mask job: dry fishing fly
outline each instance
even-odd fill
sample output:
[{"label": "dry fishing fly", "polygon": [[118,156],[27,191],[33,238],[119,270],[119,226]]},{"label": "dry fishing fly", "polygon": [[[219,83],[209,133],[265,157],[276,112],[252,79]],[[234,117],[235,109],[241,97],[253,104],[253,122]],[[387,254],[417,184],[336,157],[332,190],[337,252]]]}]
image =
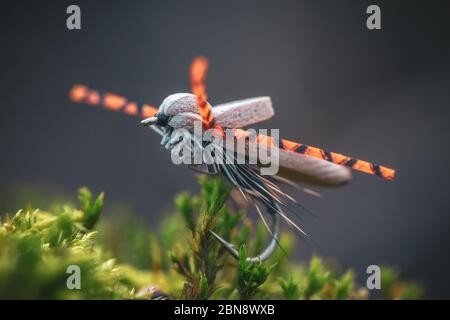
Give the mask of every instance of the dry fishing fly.
[{"label": "dry fishing fly", "polygon": [[[191,93],[178,93],[168,96],[158,108],[148,104],[140,105],[121,96],[107,92],[103,93],[78,84],[73,86],[70,92],[70,100],[79,103],[84,103],[143,118],[142,125],[149,127],[163,137],[161,143],[170,153],[182,146],[187,150],[202,150],[209,148],[216,159],[227,160],[231,157],[231,161],[219,161],[213,162],[205,160],[203,164],[195,164],[188,167],[203,173],[222,176],[233,186],[239,190],[243,197],[254,206],[271,237],[271,241],[261,253],[247,259],[253,263],[269,258],[276,249],[280,235],[280,219],[285,222],[302,236],[308,236],[294,220],[292,215],[296,210],[295,205],[304,210],[299,203],[280,188],[282,184],[293,185],[297,182],[305,182],[313,185],[328,186],[341,186],[351,179],[351,169],[378,176],[388,180],[394,180],[395,170],[387,167],[308,145],[263,134],[252,135],[249,131],[242,128],[271,118],[274,114],[270,97],[259,97],[235,101],[213,107],[209,104],[206,89],[206,76],[209,62],[203,57],[198,57],[193,60],[190,69]],[[277,159],[280,169],[276,175],[263,175],[260,170],[264,167],[257,155],[255,161],[251,162],[251,151],[256,147],[277,153]],[[243,142],[244,150],[240,155],[249,160],[245,163],[236,163],[237,152],[234,144],[224,144],[215,139],[206,139],[193,133],[193,129],[198,123],[203,131],[212,130],[216,137],[231,139],[236,143]],[[235,257],[239,259],[239,254],[235,246],[225,240],[219,235],[211,231],[212,235]],[[179,129],[183,129],[183,134],[179,134]],[[308,189],[304,191],[314,193]]]}]

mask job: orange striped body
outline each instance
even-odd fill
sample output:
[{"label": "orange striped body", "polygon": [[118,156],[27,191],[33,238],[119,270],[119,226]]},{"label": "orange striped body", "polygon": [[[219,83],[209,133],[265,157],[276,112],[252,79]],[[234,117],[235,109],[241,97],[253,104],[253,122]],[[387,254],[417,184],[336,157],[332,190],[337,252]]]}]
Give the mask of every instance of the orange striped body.
[{"label": "orange striped body", "polygon": [[206,92],[206,75],[208,68],[208,62],[206,58],[202,57],[197,57],[192,63],[190,68],[191,90],[196,97],[197,102],[198,106],[198,110],[203,122],[205,129],[214,128],[214,119],[212,113],[212,111],[207,102],[208,98]]},{"label": "orange striped body", "polygon": [[210,106],[207,102],[208,97],[206,91],[206,75],[208,68],[208,60],[204,57],[196,57],[191,64],[190,71],[191,91],[196,97],[198,108],[199,113],[202,119],[204,129],[209,129],[214,128],[218,130],[223,134],[223,128],[215,123],[212,111]]}]

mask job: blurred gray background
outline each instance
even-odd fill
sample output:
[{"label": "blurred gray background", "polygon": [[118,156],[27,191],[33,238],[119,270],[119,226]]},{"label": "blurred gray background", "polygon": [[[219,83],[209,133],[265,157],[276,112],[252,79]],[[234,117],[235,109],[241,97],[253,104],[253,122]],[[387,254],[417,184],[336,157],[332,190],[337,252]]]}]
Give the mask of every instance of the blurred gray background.
[{"label": "blurred gray background", "polygon": [[[108,203],[124,203],[143,215],[149,223],[169,210],[173,195],[181,190],[197,188],[193,172],[173,165],[168,154],[159,146],[159,137],[139,126],[138,119],[69,102],[67,95],[72,83],[83,83],[100,90],[108,90],[138,101],[157,105],[170,93],[189,91],[188,69],[191,59],[198,54],[207,56],[211,63],[207,84],[212,104],[259,95],[271,95],[277,115],[262,126],[280,129],[283,137],[340,152],[396,168],[399,176],[394,183],[356,172],[353,181],[342,189],[322,190],[327,198],[318,200],[291,190],[297,199],[317,215],[319,219],[307,219],[303,226],[316,243],[298,243],[298,259],[307,259],[313,252],[334,259],[344,268],[353,267],[358,273],[360,282],[364,284],[366,267],[371,264],[387,264],[399,267],[403,278],[422,282],[429,298],[450,298],[450,233],[449,195],[450,180],[448,138],[449,103],[450,99],[448,1],[226,1],[15,1],[1,6],[1,22],[0,193],[1,212],[16,210],[18,204],[11,199],[24,187],[75,195],[77,187],[87,185],[96,192],[105,190]],[[66,6],[78,3],[82,12],[82,31],[69,31],[66,27]],[[366,7],[377,3],[382,9],[382,31],[369,31],[366,27]]]}]

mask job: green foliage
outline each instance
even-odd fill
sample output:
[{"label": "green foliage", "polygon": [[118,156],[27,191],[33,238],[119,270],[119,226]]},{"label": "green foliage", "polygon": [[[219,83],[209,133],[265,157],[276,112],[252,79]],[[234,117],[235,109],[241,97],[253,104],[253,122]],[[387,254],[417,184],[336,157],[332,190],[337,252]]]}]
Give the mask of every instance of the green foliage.
[{"label": "green foliage", "polygon": [[[213,237],[210,231],[224,232],[228,235],[237,223],[236,219],[232,219],[230,213],[223,205],[228,196],[230,190],[221,179],[215,179],[211,180],[204,177],[200,177],[199,182],[202,188],[201,197],[190,196],[186,194],[179,196],[176,200],[178,210],[184,218],[190,232],[186,235],[188,246],[179,244],[177,251],[171,253],[171,258],[177,271],[187,280],[182,290],[180,298],[185,299],[205,299],[210,297],[214,293],[217,288],[216,276],[218,272],[221,268],[224,260],[223,250],[218,243]],[[219,211],[223,217],[220,226],[217,223]]]},{"label": "green foliage", "polygon": [[296,283],[291,277],[287,280],[281,277],[278,278],[278,283],[282,289],[283,291],[283,295],[284,299],[289,300],[298,300],[301,296],[301,294],[298,283]]},{"label": "green foliage", "polygon": [[[77,298],[90,299],[131,298],[132,294],[128,287],[122,284],[120,273],[113,260],[105,259],[100,252],[95,249],[94,239],[96,235],[96,231],[88,231],[85,227],[86,223],[92,221],[90,213],[66,207],[60,214],[55,215],[37,210],[25,212],[20,210],[13,216],[4,218],[0,227],[0,299],[7,299],[68,299]],[[69,265],[79,265],[83,278],[83,290],[68,290],[66,283],[67,277],[66,270]],[[103,207],[97,204],[97,215]]]},{"label": "green foliage", "polygon": [[84,213],[84,218],[83,222],[84,226],[88,229],[92,229],[97,222],[99,218],[104,205],[104,193],[102,193],[92,202],[92,195],[89,189],[84,187],[79,190],[79,195],[78,197],[82,205],[82,209]]},{"label": "green foliage", "polygon": [[253,263],[247,261],[248,254],[247,253],[247,249],[245,245],[241,245],[239,252],[239,259],[237,273],[238,271],[238,285],[237,290],[238,290],[240,299],[248,299],[254,296],[257,290],[267,279],[274,266],[275,265],[267,267],[263,262]]},{"label": "green foliage", "polygon": [[381,275],[381,292],[383,297],[387,299],[399,299],[410,300],[419,299],[423,294],[423,289],[418,284],[414,283],[407,283],[399,280],[399,273],[394,269],[383,265]]},{"label": "green foliage", "polygon": [[[255,225],[246,217],[244,212],[232,212],[227,202],[230,190],[223,180],[199,177],[201,189],[200,196],[184,192],[175,197],[176,213],[163,220],[156,230],[150,230],[125,207],[111,208],[108,218],[99,219],[103,208],[104,200],[103,192],[95,199],[86,187],[79,190],[80,210],[68,205],[52,205],[53,213],[30,208],[11,216],[4,216],[0,225],[0,298],[38,299],[150,299],[168,296],[175,299],[368,299],[368,291],[355,283],[355,275],[351,270],[341,274],[317,257],[313,257],[307,265],[299,264],[287,258],[294,249],[295,236],[285,232],[280,239],[281,248],[266,262],[252,263],[246,262],[246,257],[261,251],[269,239],[262,223]],[[390,299],[416,299],[422,295],[422,289],[418,285],[398,281],[398,272],[383,266],[381,298]],[[77,265],[81,268],[82,290],[69,290],[65,284],[69,275],[65,272],[70,265]],[[214,231],[228,241],[239,246],[240,258],[237,262],[214,238],[209,231]]]},{"label": "green foliage", "polygon": [[326,270],[321,260],[314,256],[311,260],[308,272],[307,270],[306,285],[303,291],[303,298],[309,299],[315,295],[320,294],[320,292],[330,281],[330,271]]}]

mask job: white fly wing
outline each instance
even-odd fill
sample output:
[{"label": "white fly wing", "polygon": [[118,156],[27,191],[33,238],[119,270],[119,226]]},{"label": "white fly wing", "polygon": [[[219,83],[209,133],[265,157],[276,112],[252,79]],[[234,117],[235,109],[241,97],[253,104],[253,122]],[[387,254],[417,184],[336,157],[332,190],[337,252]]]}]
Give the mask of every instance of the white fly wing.
[{"label": "white fly wing", "polygon": [[217,123],[223,127],[228,128],[241,128],[267,120],[274,116],[274,110],[273,110],[271,98],[267,96],[257,97],[239,100],[217,105],[212,109],[214,117]]},{"label": "white fly wing", "polygon": [[[213,113],[216,123],[225,128],[240,128],[264,121],[271,118],[274,114],[271,99],[270,97],[255,97],[226,103],[218,105],[212,108]],[[188,94],[179,95],[175,102],[171,101],[171,105],[165,108],[165,112],[172,116],[168,124],[175,129],[182,128],[193,130],[195,121],[201,121],[201,117],[197,112],[198,110],[191,105],[196,102]]]},{"label": "white fly wing", "polygon": [[349,168],[323,160],[296,153],[280,149],[279,152],[279,159],[280,169],[278,175],[279,175],[292,181],[303,182],[314,185],[333,187],[336,187],[344,184],[351,180],[352,176],[351,170]]}]

